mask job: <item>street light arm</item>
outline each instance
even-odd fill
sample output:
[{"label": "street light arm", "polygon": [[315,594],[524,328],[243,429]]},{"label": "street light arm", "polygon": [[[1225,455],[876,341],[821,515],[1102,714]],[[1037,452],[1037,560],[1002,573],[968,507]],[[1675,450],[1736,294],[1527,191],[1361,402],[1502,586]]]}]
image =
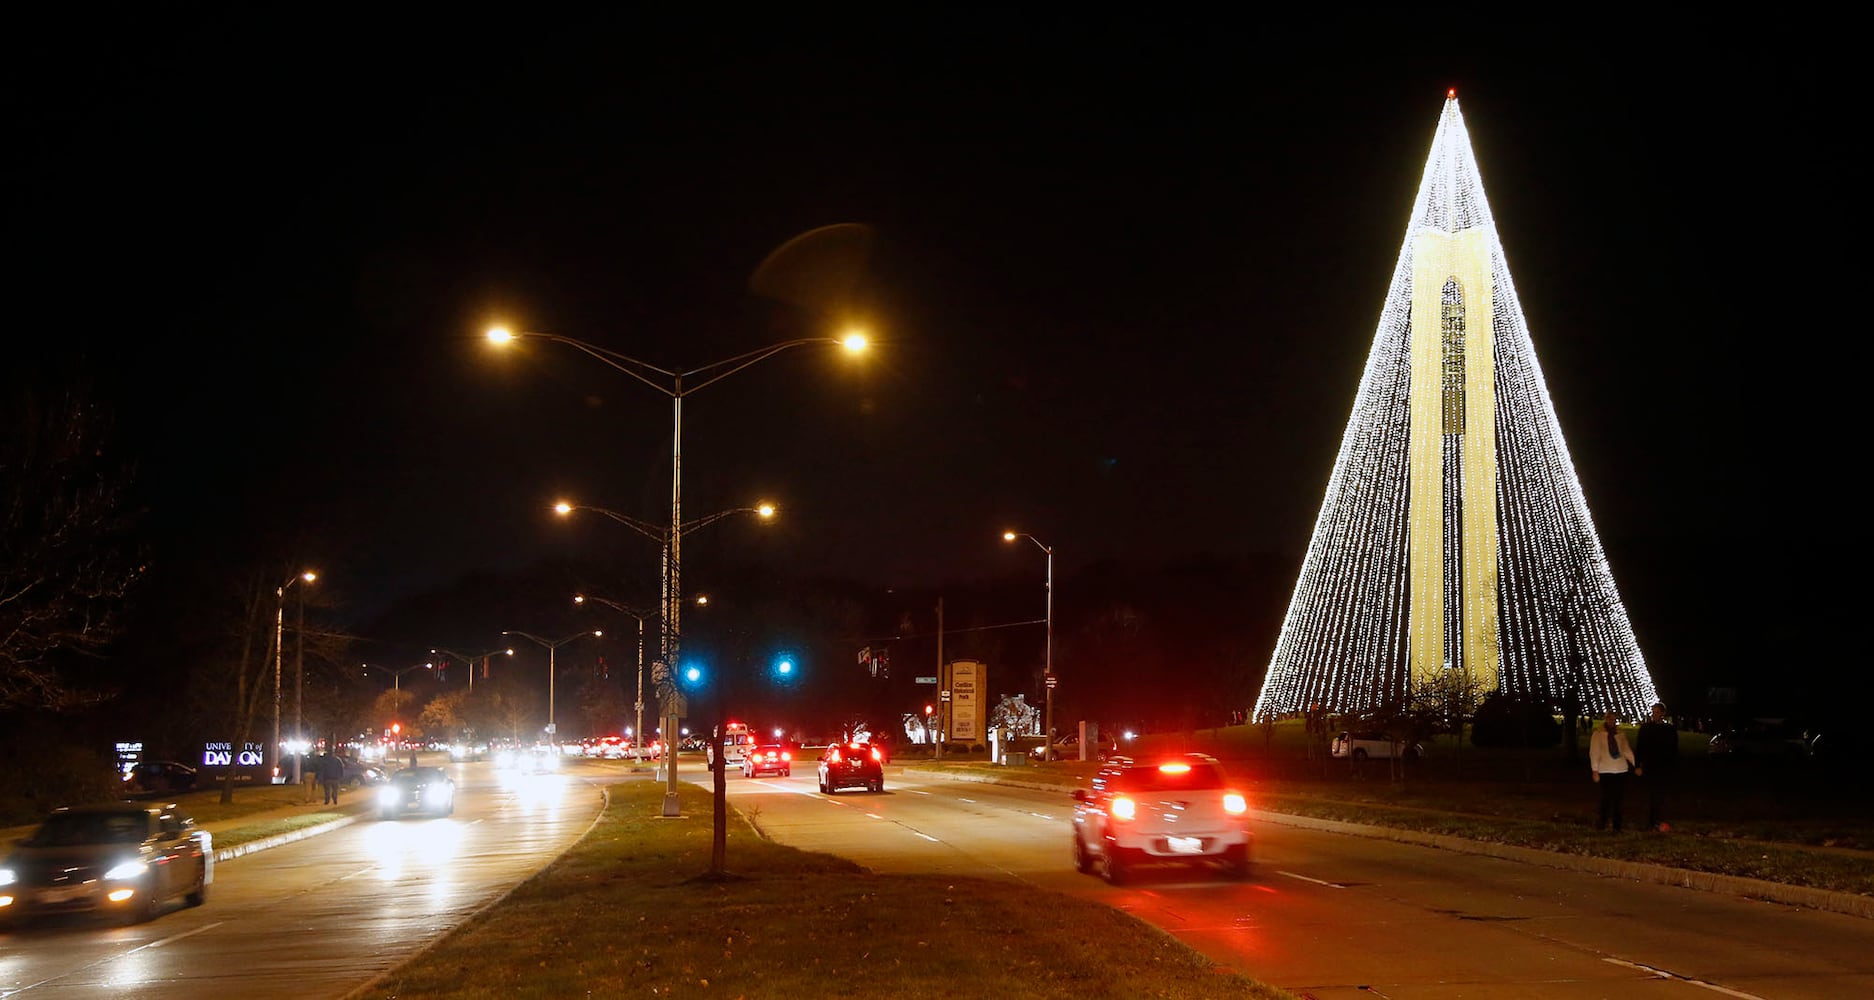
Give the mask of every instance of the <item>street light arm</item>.
[{"label": "street light arm", "polygon": [[585,511],[599,514],[633,529],[659,543],[665,542],[669,531],[666,527],[604,508],[585,505],[570,505],[564,505],[567,511]]},{"label": "street light arm", "polygon": [[742,513],[762,515],[762,508],[752,507],[739,507],[722,511],[688,522],[680,527],[680,533],[687,533],[729,516]]},{"label": "street light arm", "polygon": [[591,594],[582,594],[577,596],[576,600],[597,602],[642,622],[658,617],[659,612],[654,611],[639,612],[617,601]]},{"label": "street light arm", "polygon": [[815,337],[792,340],[770,345],[682,373],[676,377],[684,379],[701,374],[715,372],[696,384],[683,389],[675,395],[687,395],[717,382],[743,369],[790,348],[819,343],[841,344],[840,339],[827,337]]},{"label": "street light arm", "polygon": [[618,371],[654,388],[668,396],[678,395],[673,387],[647,377],[644,372],[649,371],[674,380],[681,377],[680,373],[667,370],[636,358],[573,338],[555,334],[535,332],[523,332],[513,336],[540,339],[570,346]]}]

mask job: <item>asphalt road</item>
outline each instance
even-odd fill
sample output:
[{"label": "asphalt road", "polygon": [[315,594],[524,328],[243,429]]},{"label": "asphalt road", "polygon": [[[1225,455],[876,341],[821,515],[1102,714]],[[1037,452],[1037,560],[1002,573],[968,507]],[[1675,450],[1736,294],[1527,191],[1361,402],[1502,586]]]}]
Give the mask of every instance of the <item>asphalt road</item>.
[{"label": "asphalt road", "polygon": [[[731,801],[777,842],[847,857],[880,872],[946,873],[999,878],[1097,900],[1156,924],[1220,964],[1305,996],[1319,998],[1492,998],[1689,997],[1830,998],[1874,996],[1874,921],[1672,886],[1663,886],[1266,822],[1257,824],[1256,873],[1240,884],[1177,868],[1141,874],[1137,882],[1120,889],[1073,871],[1069,852],[1072,805],[1066,794],[943,779],[888,768],[885,794],[847,791],[831,798],[817,792],[812,770],[802,768],[789,779],[729,777]],[[1044,901],[1037,900],[1036,920],[1051,919]]]},{"label": "asphalt road", "polygon": [[367,819],[325,834],[217,864],[207,903],[197,909],[171,909],[152,922],[117,927],[71,916],[40,923],[0,936],[0,997],[49,1000],[67,997],[299,999],[339,997],[400,963],[541,868],[587,830],[603,804],[593,783],[560,775],[523,776],[484,764],[447,765],[459,788],[455,813],[448,818]]}]

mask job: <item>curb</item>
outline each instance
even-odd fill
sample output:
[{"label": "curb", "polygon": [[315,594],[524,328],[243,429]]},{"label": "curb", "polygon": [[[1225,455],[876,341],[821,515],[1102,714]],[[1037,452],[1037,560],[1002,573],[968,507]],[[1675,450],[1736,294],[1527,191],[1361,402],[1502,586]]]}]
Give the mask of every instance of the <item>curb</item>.
[{"label": "curb", "polygon": [[[1250,816],[1259,821],[1300,828],[1414,844],[1461,853],[1489,856],[1521,863],[1762,900],[1874,920],[1874,896],[1808,887],[1654,864],[1588,856],[1472,840],[1453,836],[1263,811],[1251,809]],[[1041,791],[1063,791],[1063,786],[1033,782],[1003,781],[987,776],[954,774],[937,771],[919,772],[949,780],[1006,785]]]},{"label": "curb", "polygon": [[217,863],[228,861],[263,850],[283,845],[339,829],[359,821],[360,815],[351,815],[313,826],[215,851],[214,859]]}]

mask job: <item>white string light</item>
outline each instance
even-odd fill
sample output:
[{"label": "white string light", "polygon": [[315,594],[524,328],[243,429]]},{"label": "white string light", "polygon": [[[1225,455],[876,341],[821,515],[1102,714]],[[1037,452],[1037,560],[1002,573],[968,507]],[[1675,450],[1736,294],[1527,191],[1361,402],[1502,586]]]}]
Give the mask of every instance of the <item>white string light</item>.
[{"label": "white string light", "polygon": [[[1638,718],[1658,699],[1596,530],[1542,374],[1496,231],[1455,94],[1446,101],[1342,442],[1329,475],[1326,493],[1254,713],[1258,719],[1322,708],[1343,712],[1368,710],[1407,692],[1412,682],[1412,639],[1431,627],[1444,636],[1451,669],[1472,669],[1462,637],[1466,621],[1493,626],[1502,661],[1494,683],[1508,694],[1556,704],[1573,688],[1586,712],[1614,711]],[[1411,327],[1414,243],[1422,234],[1480,233],[1488,250],[1492,305],[1489,312],[1495,420],[1468,421],[1468,433],[1495,431],[1495,512],[1466,509],[1456,434],[1443,440],[1443,609],[1441,622],[1414,620],[1409,558],[1410,526]],[[1488,589],[1462,586],[1465,533],[1494,523],[1497,579]],[[1447,303],[1469,293],[1450,285],[1439,290]],[[1496,609],[1479,606],[1480,594],[1495,593]],[[1461,386],[1454,367],[1445,376]]]}]

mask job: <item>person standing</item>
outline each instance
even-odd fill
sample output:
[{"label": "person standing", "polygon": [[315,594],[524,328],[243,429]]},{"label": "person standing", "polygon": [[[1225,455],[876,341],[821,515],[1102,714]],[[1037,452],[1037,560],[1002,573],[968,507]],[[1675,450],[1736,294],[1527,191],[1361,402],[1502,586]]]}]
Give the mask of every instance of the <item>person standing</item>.
[{"label": "person standing", "polygon": [[339,791],[343,775],[343,763],[336,755],[328,751],[318,759],[318,774],[324,789],[324,804],[339,804]]},{"label": "person standing", "polygon": [[1646,791],[1648,828],[1660,832],[1671,830],[1665,818],[1665,802],[1676,768],[1678,752],[1678,734],[1672,723],[1668,720],[1662,702],[1652,705],[1650,719],[1640,725],[1636,742],[1636,758],[1638,766],[1643,769],[1643,785]]},{"label": "person standing", "polygon": [[1600,802],[1596,830],[1605,829],[1610,821],[1616,833],[1622,830],[1625,788],[1629,774],[1643,773],[1624,735],[1619,730],[1616,712],[1609,711],[1604,714],[1602,729],[1593,734],[1588,745],[1592,778],[1600,787]]}]

